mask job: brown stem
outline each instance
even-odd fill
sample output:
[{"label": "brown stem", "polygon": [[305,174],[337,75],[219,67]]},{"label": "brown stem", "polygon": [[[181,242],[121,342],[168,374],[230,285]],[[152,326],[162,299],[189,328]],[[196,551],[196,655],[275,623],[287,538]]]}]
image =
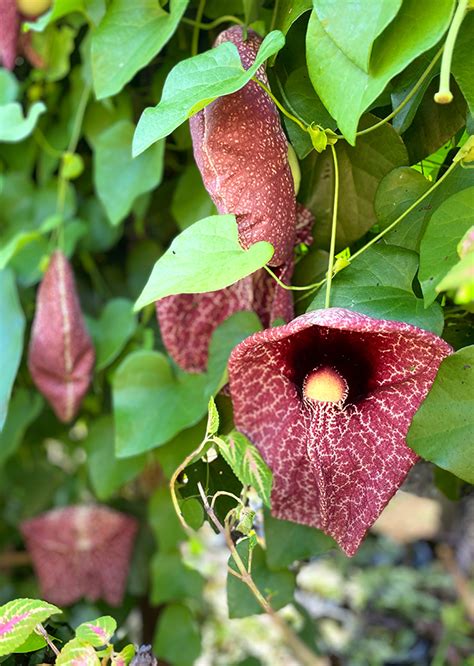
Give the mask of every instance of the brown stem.
[{"label": "brown stem", "polygon": [[[247,569],[236,548],[229,533],[220,522],[210,504],[201,484],[198,482],[198,489],[205,508],[206,512],[210,519],[224,537],[233,559],[239,571],[238,577],[249,589],[263,610],[270,616],[272,620],[278,627],[285,638],[287,643],[304,666],[318,666],[319,661],[312,651],[306,646],[281,617],[277,614],[268,601],[262,594],[256,585],[250,573]],[[234,575],[238,572],[229,569]]]},{"label": "brown stem", "polygon": [[31,558],[28,552],[24,551],[13,551],[9,552],[0,553],[0,570],[29,565],[31,562]]},{"label": "brown stem", "polygon": [[436,550],[438,556],[445,568],[452,576],[458,597],[463,605],[467,616],[470,622],[474,622],[474,595],[470,587],[469,582],[464,575],[457,564],[452,551],[448,545],[444,544],[440,544]]}]

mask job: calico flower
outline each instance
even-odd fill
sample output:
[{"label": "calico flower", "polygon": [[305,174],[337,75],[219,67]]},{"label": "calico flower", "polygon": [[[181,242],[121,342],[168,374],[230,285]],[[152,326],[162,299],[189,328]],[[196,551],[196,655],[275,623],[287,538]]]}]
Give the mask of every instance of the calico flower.
[{"label": "calico flower", "polygon": [[320,528],[334,538],[349,556],[355,553],[367,531],[398,488],[417,459],[416,454],[404,442],[413,416],[431,388],[441,362],[453,349],[436,335],[406,323],[375,319],[339,307],[307,313],[285,325],[254,334],[238,345],[230,355],[229,378],[236,426],[257,446],[273,472],[272,512],[276,517]]},{"label": "calico flower", "polygon": [[[270,264],[277,267],[287,261],[292,254],[295,241],[296,206],[293,180],[288,160],[288,143],[282,128],[277,108],[263,89],[255,81],[251,81],[240,90],[230,95],[218,98],[190,119],[190,126],[195,159],[203,178],[204,184],[220,213],[231,213],[236,215],[239,229],[239,238],[244,248],[263,240],[271,243],[276,248]],[[229,41],[236,45],[244,68],[249,68],[254,61],[262,39],[250,29],[244,41],[241,26],[235,26],[219,34],[216,45]],[[258,79],[268,86],[268,79],[262,66],[257,73]]]},{"label": "calico flower", "polygon": [[83,598],[93,601],[101,599],[114,606],[119,606],[122,602],[137,525],[134,518],[102,506],[84,506],[79,505],[53,510],[22,523],[21,529],[41,587],[41,596],[52,603],[63,606],[72,604]]},{"label": "calico flower", "polygon": [[52,257],[37,294],[36,309],[31,335],[28,357],[28,366],[34,382],[40,392],[46,397],[59,419],[64,422],[71,421],[79,409],[81,401],[89,386],[95,355],[91,340],[86,328],[76,290],[72,269],[67,259],[62,252],[56,251]]}]

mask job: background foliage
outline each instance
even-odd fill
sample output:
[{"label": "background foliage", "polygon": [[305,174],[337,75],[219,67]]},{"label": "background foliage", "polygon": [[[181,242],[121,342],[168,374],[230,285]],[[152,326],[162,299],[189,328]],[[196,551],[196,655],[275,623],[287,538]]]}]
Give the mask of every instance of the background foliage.
[{"label": "background foliage", "polygon": [[[71,626],[109,613],[130,632],[130,613],[137,615],[143,630],[131,634],[133,640],[151,642],[158,657],[178,666],[193,664],[202,651],[202,626],[220,627],[204,590],[206,570],[189,566],[203,546],[196,538],[187,542],[171,503],[167,481],[184,458],[199,444],[206,430],[208,400],[223,386],[230,349],[261,326],[253,313],[238,313],[222,324],[213,335],[207,372],[192,376],[176,368],[163,349],[152,302],[200,276],[202,291],[217,289],[265,264],[269,256],[265,243],[239,254],[235,227],[226,226],[235,242],[221,266],[212,255],[196,252],[197,239],[215,211],[194,162],[186,118],[211,99],[238,89],[250,79],[231,50],[209,51],[219,30],[238,19],[264,35],[274,30],[261,59],[267,60],[272,93],[297,119],[343,134],[335,146],[340,173],[337,249],[348,257],[386,228],[447,172],[457,151],[474,131],[474,78],[469,64],[474,46],[474,12],[467,13],[457,38],[451,68],[452,104],[441,106],[432,100],[439,84],[439,53],[455,10],[455,0],[363,2],[293,0],[169,0],[55,0],[51,10],[25,27],[45,66],[34,68],[19,55],[14,72],[0,71],[0,605],[18,597],[40,596],[30,566],[11,566],[23,546],[19,530],[21,521],[52,508],[96,499],[139,518],[140,526],[125,603],[118,610],[85,601],[63,611]],[[378,243],[362,253],[334,277],[331,303],[373,316],[409,322],[443,336],[458,351],[443,362],[435,386],[414,420],[407,442],[435,468],[437,483],[454,501],[467,494],[474,477],[472,434],[474,416],[472,292],[457,247],[473,223],[474,171],[457,164],[443,182]],[[60,240],[71,260],[97,358],[92,386],[72,427],[60,424],[34,387],[25,362],[37,287],[48,259]],[[449,639],[462,657],[473,646],[462,612],[449,591],[441,593],[452,605],[443,610],[435,607],[437,563],[428,589],[406,552],[376,553],[370,544],[351,565],[334,552],[328,556],[341,577],[362,579],[372,600],[351,601],[351,609],[366,609],[374,603],[403,619],[382,643],[375,636],[357,644],[357,629],[338,656],[346,663],[389,663],[394,654],[408,654],[425,634],[413,631],[410,619],[423,615],[442,628],[429,637],[426,654],[434,656]],[[298,253],[294,284],[302,286],[324,278],[329,248],[335,172],[330,151],[315,152],[310,135],[285,116],[285,129],[299,159],[302,179],[298,199],[315,213],[314,244]],[[275,609],[293,601],[296,562],[325,553],[333,543],[318,531],[274,519],[265,511],[266,551],[258,545],[253,554],[253,574],[257,584],[273,592]],[[221,489],[238,495],[249,482],[268,503],[268,483],[251,477],[241,458],[233,459],[225,442],[233,427],[230,399],[217,395],[222,441],[218,458],[196,461],[188,470],[187,501],[182,505],[188,523],[197,529],[205,518],[196,498],[198,480],[213,494]],[[227,588],[229,617],[241,618],[261,610],[241,583],[230,576]],[[314,630],[308,611],[298,606],[300,634],[323,655],[338,653],[332,642]],[[170,242],[184,231],[177,241],[188,259],[177,277],[166,269]],[[297,312],[324,306],[323,293],[297,294]],[[388,122],[363,133],[395,109],[417,85],[407,105]],[[139,314],[131,309],[150,278],[155,261],[164,256],[141,297]],[[397,576],[389,566],[404,562],[401,578],[387,584],[385,576]],[[404,596],[407,584],[423,591],[417,597]],[[235,663],[261,663],[240,655]],[[248,558],[248,540],[238,546]],[[218,504],[223,515],[233,505]],[[432,60],[430,72],[417,84]]]}]

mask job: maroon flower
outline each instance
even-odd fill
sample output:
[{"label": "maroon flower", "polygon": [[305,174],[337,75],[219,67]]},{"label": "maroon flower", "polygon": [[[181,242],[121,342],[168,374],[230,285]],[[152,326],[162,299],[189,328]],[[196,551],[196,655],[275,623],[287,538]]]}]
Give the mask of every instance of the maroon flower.
[{"label": "maroon flower", "polygon": [[34,67],[42,67],[44,64],[42,58],[36,53],[31,44],[31,33],[21,33],[21,19],[33,20],[46,11],[51,3],[46,0],[34,7],[36,14],[27,16],[23,15],[20,10],[24,7],[25,12],[29,7],[29,2],[18,2],[18,0],[0,0],[0,61],[6,69],[14,69],[16,57],[18,53],[23,53],[28,59]]},{"label": "maroon flower", "polygon": [[380,320],[339,308],[309,312],[284,326],[256,333],[234,348],[229,363],[229,378],[236,426],[258,447],[273,472],[272,511],[276,517],[320,528],[335,539],[348,555],[354,554],[367,531],[400,485],[418,457],[406,444],[405,437],[413,416],[430,389],[442,359],[452,352],[451,346],[435,335],[405,323]]},{"label": "maroon flower", "polygon": [[40,392],[47,398],[59,419],[64,422],[70,422],[78,411],[81,401],[89,386],[94,360],[94,349],[85,325],[76,291],[72,269],[66,257],[59,251],[55,251],[37,293],[36,311],[31,334],[28,359],[28,366],[33,379]]},{"label": "maroon flower", "polygon": [[60,606],[69,605],[85,597],[90,600],[104,599],[109,605],[119,606],[123,598],[137,524],[133,518],[103,506],[83,506],[79,505],[53,510],[22,523],[21,529],[39,581],[43,598]]},{"label": "maroon flower", "polygon": [[[264,239],[276,248],[270,264],[276,266],[284,263],[291,257],[295,241],[295,196],[293,180],[288,160],[288,143],[282,128],[278,112],[272,100],[253,80],[233,94],[218,98],[190,119],[190,124],[195,160],[201,172],[205,186],[220,212],[236,214],[239,228],[239,238],[244,248]],[[236,25],[220,34],[215,45],[230,41],[237,46],[243,66],[248,69],[254,61],[262,40],[255,32],[249,29],[247,39],[243,41],[242,28]],[[262,66],[257,73],[258,78],[268,87],[268,80]]]}]

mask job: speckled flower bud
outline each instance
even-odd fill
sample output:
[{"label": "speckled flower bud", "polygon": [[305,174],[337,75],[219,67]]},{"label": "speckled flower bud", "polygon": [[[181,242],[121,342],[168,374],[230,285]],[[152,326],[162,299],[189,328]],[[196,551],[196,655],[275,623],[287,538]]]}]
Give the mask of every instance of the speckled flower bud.
[{"label": "speckled flower bud", "polygon": [[59,419],[64,422],[70,422],[77,413],[82,399],[89,386],[95,356],[91,340],[86,328],[76,290],[72,269],[67,259],[62,252],[56,251],[52,257],[37,294],[36,311],[31,334],[28,359],[28,366],[34,382],[41,393],[45,396]]},{"label": "speckled flower bud", "polygon": [[[233,94],[218,98],[190,119],[190,124],[195,160],[201,172],[205,186],[216,205],[219,212],[236,214],[240,241],[245,248],[261,240],[271,243],[275,249],[270,265],[277,266],[289,260],[292,254],[295,241],[296,207],[294,185],[288,158],[288,143],[282,128],[278,112],[272,100],[256,82],[251,81],[240,90]],[[229,40],[237,46],[243,66],[247,69],[254,61],[262,39],[250,29],[244,42],[241,26],[235,26],[220,34],[216,41],[216,45]],[[263,67],[257,71],[257,77],[268,87],[268,81]]]}]

